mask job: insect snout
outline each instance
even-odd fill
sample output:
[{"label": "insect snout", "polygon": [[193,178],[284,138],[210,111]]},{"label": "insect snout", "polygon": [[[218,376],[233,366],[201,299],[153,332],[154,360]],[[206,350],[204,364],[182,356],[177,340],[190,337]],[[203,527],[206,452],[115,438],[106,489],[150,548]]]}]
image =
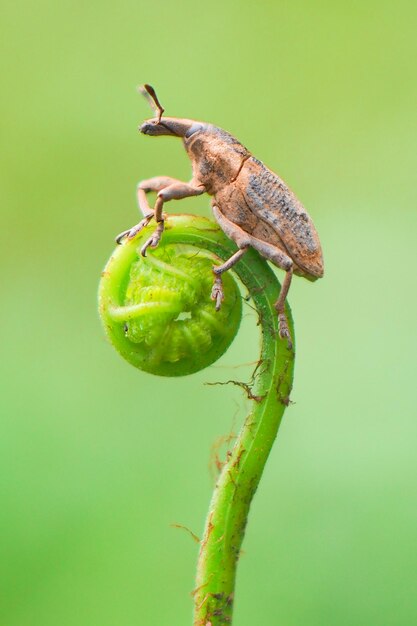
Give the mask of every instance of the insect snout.
[{"label": "insect snout", "polygon": [[138,127],[139,131],[144,134],[150,134],[148,135],[157,134],[157,130],[158,124],[157,120],[153,120],[155,121],[146,121]]}]

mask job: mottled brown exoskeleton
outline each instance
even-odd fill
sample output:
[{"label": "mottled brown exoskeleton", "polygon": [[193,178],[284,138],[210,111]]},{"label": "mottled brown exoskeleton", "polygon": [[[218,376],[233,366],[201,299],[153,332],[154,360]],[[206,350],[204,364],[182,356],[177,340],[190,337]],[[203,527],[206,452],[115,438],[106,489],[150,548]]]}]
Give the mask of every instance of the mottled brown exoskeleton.
[{"label": "mottled brown exoskeleton", "polygon": [[[144,218],[136,225],[118,235],[116,240],[119,244],[125,236],[132,240],[154,217],[157,224],[156,230],[142,247],[141,254],[145,257],[147,248],[157,246],[163,233],[165,217],[162,212],[164,202],[207,193],[213,197],[212,206],[214,217],[226,235],[236,243],[239,249],[233,256],[221,265],[213,268],[215,278],[211,296],[218,311],[224,298],[221,275],[232,267],[245,253],[248,248],[253,247],[265,258],[286,272],[279,297],[275,305],[279,318],[280,337],[288,340],[289,348],[292,344],[285,312],[285,302],[292,278],[293,273],[313,281],[323,276],[323,256],[318,235],[310,217],[294,194],[279,177],[253,156],[240,142],[227,132],[211,124],[180,118],[162,117],[164,110],[160,104],[153,88],[148,84],[140,89],[148,97],[157,114],[155,119],[146,120],[139,128],[140,132],[151,136],[166,135],[181,137],[192,164],[193,175],[191,181],[187,183],[168,177],[159,176],[139,182],[137,189],[138,203]],[[145,193],[158,192],[154,210],[149,205]]]}]

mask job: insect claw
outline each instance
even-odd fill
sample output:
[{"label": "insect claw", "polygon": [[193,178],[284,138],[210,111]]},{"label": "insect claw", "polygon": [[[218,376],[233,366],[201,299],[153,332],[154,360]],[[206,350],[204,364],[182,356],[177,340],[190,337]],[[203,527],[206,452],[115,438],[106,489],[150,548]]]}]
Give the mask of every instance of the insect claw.
[{"label": "insect claw", "polygon": [[115,239],[116,243],[120,245],[125,237],[129,240],[133,239],[142,229],[148,225],[154,214],[148,216],[143,219],[136,225],[131,228],[124,231],[119,234]]},{"label": "insect claw", "polygon": [[[156,229],[152,235],[145,243],[142,247],[140,252],[142,256],[146,257],[146,252],[148,247],[156,248],[160,241],[162,234],[164,230],[164,222],[162,219],[157,225]],[[144,218],[147,219],[149,218]]]},{"label": "insect claw", "polygon": [[121,245],[122,241],[129,233],[131,229],[129,229],[122,232],[115,238],[115,242],[119,245]]},{"label": "insect claw", "polygon": [[293,345],[288,325],[287,319],[285,313],[280,313],[278,316],[279,328],[279,332],[280,338],[287,341],[287,346],[288,350],[293,350]]},{"label": "insect claw", "polygon": [[145,243],[141,248],[140,252],[141,256],[146,257],[146,253],[147,249],[151,244],[151,239],[148,239]]},{"label": "insect claw", "polygon": [[289,332],[287,336],[287,333],[284,338],[281,334],[281,338],[283,339],[287,339],[287,349],[291,351],[293,348],[293,344],[290,337]]},{"label": "insect claw", "polygon": [[220,310],[222,302],[224,299],[224,295],[222,281],[220,276],[216,276],[213,287],[211,293],[211,298],[215,303],[215,310],[218,311]]}]

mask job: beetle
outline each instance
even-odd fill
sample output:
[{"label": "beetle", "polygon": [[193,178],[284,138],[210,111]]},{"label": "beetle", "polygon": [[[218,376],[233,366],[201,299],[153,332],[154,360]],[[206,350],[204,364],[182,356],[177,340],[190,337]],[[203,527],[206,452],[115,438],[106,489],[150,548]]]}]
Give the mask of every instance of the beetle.
[{"label": "beetle", "polygon": [[[141,133],[152,136],[168,135],[182,138],[185,149],[192,163],[192,179],[187,183],[170,177],[158,176],[139,182],[137,188],[138,205],[144,217],[139,223],[117,235],[116,242],[121,243],[124,238],[132,239],[154,218],[157,224],[155,231],[140,249],[144,257],[148,248],[156,248],[164,230],[165,217],[162,211],[165,202],[206,193],[212,196],[212,208],[215,219],[226,235],[237,244],[238,249],[223,265],[213,267],[214,281],[211,297],[215,302],[215,307],[218,311],[224,298],[221,276],[243,257],[250,246],[258,251],[263,257],[286,272],[278,299],[275,304],[278,316],[280,337],[287,340],[289,349],[292,345],[285,309],[285,302],[294,273],[313,282],[323,276],[324,270],[322,250],[317,232],[311,219],[304,207],[282,179],[257,159],[231,134],[212,124],[186,119],[163,116],[164,111],[153,88],[146,84],[139,88],[148,99],[156,114],[155,118],[146,120],[139,128]],[[146,196],[147,192],[158,192],[154,210],[150,207]]]}]

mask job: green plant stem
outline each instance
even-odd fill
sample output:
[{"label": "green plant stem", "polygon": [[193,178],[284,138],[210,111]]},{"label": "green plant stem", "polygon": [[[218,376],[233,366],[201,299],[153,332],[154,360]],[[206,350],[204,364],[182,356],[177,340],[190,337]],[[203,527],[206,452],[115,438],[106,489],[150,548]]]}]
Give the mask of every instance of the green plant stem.
[{"label": "green plant stem", "polygon": [[[233,269],[247,289],[258,313],[262,339],[260,359],[255,369],[251,385],[242,385],[252,403],[252,409],[244,424],[232,451],[222,469],[215,488],[208,514],[198,562],[196,587],[193,595],[195,601],[194,626],[223,626],[232,622],[233,598],[237,565],[250,506],[289,399],[293,377],[294,353],[279,336],[277,313],[274,306],[280,292],[280,285],[268,264],[253,250],[249,250]],[[145,349],[128,341],[125,336],[124,321],[138,317],[145,311],[149,314],[152,303],[125,305],[124,298],[131,265],[136,261],[139,240],[135,239],[117,248],[103,272],[99,297],[102,319],[112,342],[123,356],[138,367],[162,375],[181,375],[200,370],[207,365],[198,351],[194,351],[187,357],[173,363],[158,364],[150,369],[149,356]],[[230,258],[237,248],[212,222],[200,217],[171,215],[167,222],[162,244],[186,244],[208,251],[223,260]],[[239,325],[240,307],[235,307],[226,322],[231,333]],[[160,266],[166,272],[167,265],[148,251],[149,262]],[[287,306],[287,315],[293,341],[294,333],[290,310]],[[223,353],[225,347],[221,345],[212,349]],[[190,280],[188,273],[181,277]],[[143,230],[141,237],[149,236]],[[169,266],[168,271],[178,273]]]},{"label": "green plant stem", "polygon": [[[279,338],[277,314],[274,305],[278,297],[280,286],[273,272],[265,261],[254,251],[250,249],[233,269],[248,290],[257,310],[262,333],[262,341],[260,359],[255,370],[251,388],[246,390],[252,403],[252,410],[246,419],[230,456],[223,467],[215,487],[207,518],[198,561],[195,595],[194,626],[223,626],[231,623],[237,563],[243,539],[251,502],[260,480],[268,456],[275,439],[285,409],[288,404],[292,384],[294,361],[294,351],[288,349],[287,343]],[[188,228],[181,232],[181,218],[176,216],[175,240],[196,245],[197,234],[200,246],[209,250],[225,260],[236,250],[233,243],[219,235],[219,231],[207,226],[206,220],[195,217],[195,228]],[[290,330],[294,340],[294,330],[290,311],[287,307]],[[165,236],[169,238],[169,230]]]}]

